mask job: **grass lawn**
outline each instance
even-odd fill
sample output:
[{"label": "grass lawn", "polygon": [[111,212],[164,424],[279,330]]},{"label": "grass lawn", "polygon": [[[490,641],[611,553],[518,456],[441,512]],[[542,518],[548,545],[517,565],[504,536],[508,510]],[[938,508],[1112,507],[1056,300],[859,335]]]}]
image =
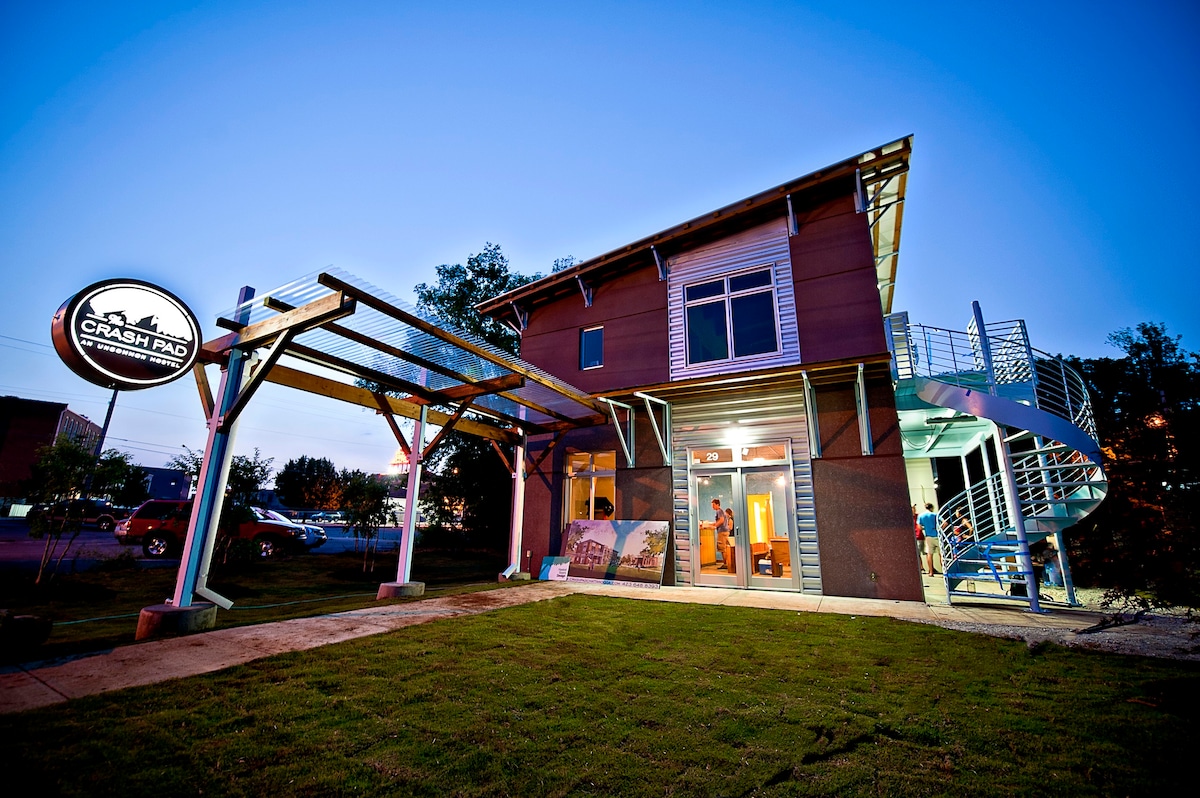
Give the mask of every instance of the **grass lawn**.
[{"label": "grass lawn", "polygon": [[[135,560],[121,558],[89,571],[58,575],[42,586],[33,586],[33,573],[11,571],[0,575],[0,606],[17,613],[39,615],[55,622],[48,642],[23,659],[43,659],[134,643],[138,614],[143,607],[163,602],[173,594],[178,567],[140,568]],[[235,602],[233,610],[218,612],[218,627],[232,627],[374,606],[379,583],[395,580],[396,554],[378,555],[374,572],[363,573],[361,554],[346,553],[325,555],[310,554],[215,567],[209,582],[213,589]],[[413,579],[425,582],[430,595],[494,588],[504,560],[485,554],[456,554],[418,549],[414,552]]]},{"label": "grass lawn", "polygon": [[46,795],[698,795],[1171,795],[1194,783],[1200,668],[1187,664],[1042,647],[883,619],[576,596],[410,627],[397,632],[258,661],[210,675],[102,695],[0,719],[0,765]]}]

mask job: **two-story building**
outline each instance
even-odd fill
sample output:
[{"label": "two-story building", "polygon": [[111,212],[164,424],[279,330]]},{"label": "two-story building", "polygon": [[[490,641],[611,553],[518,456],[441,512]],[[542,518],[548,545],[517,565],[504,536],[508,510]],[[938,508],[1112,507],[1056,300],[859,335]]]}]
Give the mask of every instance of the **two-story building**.
[{"label": "two-story building", "polygon": [[923,600],[885,318],[891,311],[911,139],[905,138],[680,224],[487,301],[478,308],[521,331],[521,358],[610,403],[612,424],[532,436],[527,444],[533,467],[526,480],[522,537],[536,574],[542,557],[559,554],[570,521],[608,517],[631,520],[669,520],[672,530],[663,583],[762,588],[834,595]]}]

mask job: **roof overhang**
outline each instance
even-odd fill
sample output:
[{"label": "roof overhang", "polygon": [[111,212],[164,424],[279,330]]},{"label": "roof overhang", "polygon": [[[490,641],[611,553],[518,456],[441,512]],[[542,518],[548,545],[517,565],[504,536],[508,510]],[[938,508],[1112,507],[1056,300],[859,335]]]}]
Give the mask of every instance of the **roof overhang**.
[{"label": "roof overhang", "polygon": [[[231,333],[203,344],[201,362],[223,364],[234,350],[267,352],[254,367],[252,381],[276,383],[403,417],[416,418],[424,412],[431,423],[503,442],[517,442],[521,433],[536,434],[607,423],[608,406],[596,398],[487,343],[430,321],[401,301],[340,270],[331,270],[297,280],[226,312],[217,321]],[[202,398],[211,416],[213,401],[199,370]]]},{"label": "roof overhang", "polygon": [[813,385],[844,384],[856,380],[861,363],[868,377],[891,379],[891,356],[887,352],[870,356],[793,366],[700,377],[598,394],[602,397],[627,401],[640,394],[648,394],[663,401],[674,402],[726,393],[732,394],[767,387],[773,390],[801,390],[806,380]]},{"label": "roof overhang", "polygon": [[891,313],[912,136],[907,136],[644,238],[478,304],[477,311],[519,326],[519,317],[538,306],[579,291],[580,282],[593,283],[639,269],[655,266],[661,259],[755,225],[787,216],[789,203],[797,213],[835,196],[853,194],[857,211],[868,214],[883,314]]}]

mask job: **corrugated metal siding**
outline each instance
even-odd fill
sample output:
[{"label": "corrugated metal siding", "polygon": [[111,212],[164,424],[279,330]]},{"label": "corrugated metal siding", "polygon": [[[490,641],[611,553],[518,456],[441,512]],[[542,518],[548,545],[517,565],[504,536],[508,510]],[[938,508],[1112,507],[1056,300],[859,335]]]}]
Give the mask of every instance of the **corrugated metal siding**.
[{"label": "corrugated metal siding", "polygon": [[[733,370],[796,364],[801,361],[796,321],[796,311],[789,251],[786,219],[780,219],[706,246],[669,258],[668,298],[670,341],[670,374],[672,380],[718,374]],[[727,360],[688,366],[686,359],[686,337],[684,327],[684,285],[767,264],[774,264],[775,294],[782,350],[777,354],[731,361]]]},{"label": "corrugated metal siding", "polygon": [[811,464],[802,394],[794,391],[774,391],[763,389],[741,392],[733,396],[722,394],[705,399],[672,403],[673,488],[674,510],[676,584],[692,585],[691,539],[687,448],[717,444],[724,445],[730,422],[735,422],[746,443],[790,439],[795,500],[796,524],[800,554],[801,591],[820,595],[822,591]]}]

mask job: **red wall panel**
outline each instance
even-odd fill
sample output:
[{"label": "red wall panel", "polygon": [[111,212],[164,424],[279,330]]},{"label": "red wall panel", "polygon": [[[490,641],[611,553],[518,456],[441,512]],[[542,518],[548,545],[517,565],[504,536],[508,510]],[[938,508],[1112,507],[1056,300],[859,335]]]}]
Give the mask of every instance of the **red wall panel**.
[{"label": "red wall panel", "polygon": [[814,488],[823,592],[828,595],[915,601],[924,601],[915,544],[903,456],[876,456],[838,459],[818,459],[813,461]]},{"label": "red wall panel", "polygon": [[867,215],[854,212],[852,197],[844,197],[826,204],[815,210],[798,216],[798,233],[789,240],[801,354],[805,363],[842,359],[887,351]]},{"label": "red wall panel", "polygon": [[[669,348],[666,283],[658,280],[657,271],[652,266],[595,286],[592,307],[587,308],[581,293],[573,294],[532,312],[521,345],[521,358],[586,391],[595,392],[666,382],[669,378]],[[604,324],[604,367],[584,371],[579,368],[579,330]]]}]

